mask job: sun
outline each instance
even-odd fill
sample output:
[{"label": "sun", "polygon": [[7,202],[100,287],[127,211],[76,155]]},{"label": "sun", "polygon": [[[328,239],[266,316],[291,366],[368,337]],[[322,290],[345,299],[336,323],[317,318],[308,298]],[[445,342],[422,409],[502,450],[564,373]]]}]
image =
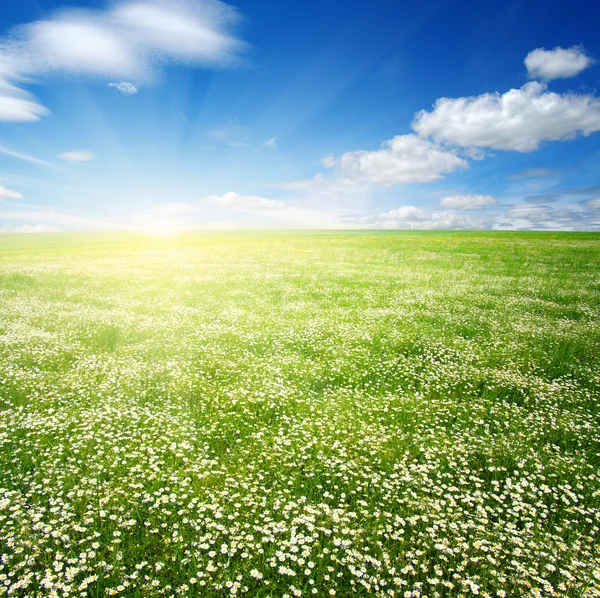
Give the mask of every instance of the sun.
[{"label": "sun", "polygon": [[161,237],[172,236],[183,230],[182,224],[176,221],[164,218],[153,218],[143,224],[142,229],[152,235]]}]

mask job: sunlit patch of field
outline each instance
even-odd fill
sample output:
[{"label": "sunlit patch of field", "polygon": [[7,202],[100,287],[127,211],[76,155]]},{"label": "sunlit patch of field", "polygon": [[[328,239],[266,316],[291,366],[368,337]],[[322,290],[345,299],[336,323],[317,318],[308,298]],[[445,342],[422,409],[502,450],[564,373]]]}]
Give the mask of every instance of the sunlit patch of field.
[{"label": "sunlit patch of field", "polygon": [[457,597],[462,596],[598,596],[600,588],[600,413],[600,234],[417,233],[191,233],[160,239],[137,234],[0,236],[0,595],[23,596],[345,596]]}]

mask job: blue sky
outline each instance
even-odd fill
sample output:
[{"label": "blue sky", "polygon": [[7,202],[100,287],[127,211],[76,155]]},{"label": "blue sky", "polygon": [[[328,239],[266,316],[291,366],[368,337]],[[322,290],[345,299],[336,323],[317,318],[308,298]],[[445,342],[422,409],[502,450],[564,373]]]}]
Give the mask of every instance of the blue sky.
[{"label": "blue sky", "polygon": [[449,2],[246,0],[232,5],[208,0],[36,1],[3,2],[0,30],[0,232],[70,230],[141,229],[164,233],[185,228],[347,228],[600,230],[600,100],[596,94],[600,78],[599,5],[586,1]]}]

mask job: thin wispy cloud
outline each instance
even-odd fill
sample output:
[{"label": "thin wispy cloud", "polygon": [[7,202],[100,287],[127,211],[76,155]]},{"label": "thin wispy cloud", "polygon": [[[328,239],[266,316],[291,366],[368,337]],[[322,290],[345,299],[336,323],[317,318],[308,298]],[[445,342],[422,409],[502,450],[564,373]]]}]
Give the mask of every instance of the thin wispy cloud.
[{"label": "thin wispy cloud", "polygon": [[0,186],[0,201],[6,200],[17,199],[22,199],[22,194],[14,190],[1,185]]},{"label": "thin wispy cloud", "polygon": [[524,203],[537,204],[553,203],[560,201],[576,201],[585,202],[591,198],[600,197],[600,185],[593,185],[593,186],[570,188],[562,188],[556,189],[548,193],[527,196],[523,198]]},{"label": "thin wispy cloud", "polygon": [[59,157],[65,160],[72,162],[90,162],[96,158],[96,154],[89,150],[73,150],[65,152],[59,154]]},{"label": "thin wispy cloud", "polygon": [[194,205],[190,203],[180,202],[159,204],[151,207],[148,211],[149,213],[157,215],[189,214],[200,210],[199,206]]},{"label": "thin wispy cloud", "polygon": [[42,224],[24,224],[26,225],[10,226],[0,226],[0,233],[5,234],[27,234],[50,233],[60,232],[61,228],[54,226]]},{"label": "thin wispy cloud", "polygon": [[5,147],[0,147],[0,154],[23,161],[31,163],[37,165],[49,168],[60,170],[61,167],[49,162]]},{"label": "thin wispy cloud", "polygon": [[113,88],[125,95],[133,95],[138,93],[138,89],[133,83],[129,82],[114,82],[108,84],[108,88]]},{"label": "thin wispy cloud", "polygon": [[244,214],[253,217],[253,226],[258,226],[296,228],[312,228],[316,229],[331,228],[345,228],[352,227],[344,218],[343,210],[339,210],[334,206],[323,206],[312,200],[292,200],[284,201],[249,195],[243,195],[233,192],[229,192],[219,196],[209,196],[203,199],[202,203],[209,208],[217,208],[223,215],[235,213]]},{"label": "thin wispy cloud", "polygon": [[593,61],[586,53],[582,46],[576,46],[569,48],[565,48],[557,47],[552,50],[547,50],[543,48],[539,48],[532,51],[525,57],[525,64],[530,78],[546,80],[569,78],[576,76],[592,65]]},{"label": "thin wispy cloud", "polygon": [[[505,217],[507,221],[512,223],[512,228],[527,230],[537,229],[556,230],[570,230],[574,231],[583,230],[600,230],[600,212],[588,206],[572,205],[559,208],[545,205],[526,204],[512,208],[506,212]],[[502,226],[500,219],[498,226]]]},{"label": "thin wispy cloud", "polygon": [[556,175],[559,171],[554,169],[546,168],[530,168],[518,172],[507,175],[506,178],[509,180],[515,180],[515,181],[527,179],[541,178],[548,177]]},{"label": "thin wispy cloud", "polygon": [[476,215],[467,215],[445,210],[440,211],[409,205],[375,215],[354,218],[349,221],[362,228],[385,229],[426,230],[469,229],[477,229],[482,230],[491,228],[493,224],[493,218]]},{"label": "thin wispy cloud", "polygon": [[23,221],[32,223],[35,225],[50,225],[63,226],[69,228],[79,228],[87,230],[106,230],[113,228],[108,220],[102,219],[97,219],[78,214],[67,213],[52,209],[47,208],[44,210],[18,210],[12,211],[4,210],[0,210],[0,219],[11,221]]},{"label": "thin wispy cloud", "polygon": [[497,201],[495,197],[487,195],[475,194],[477,195],[455,195],[443,197],[440,201],[440,204],[445,207],[461,210],[471,210],[475,209],[479,210],[485,207],[497,204]]},{"label": "thin wispy cloud", "polygon": [[290,206],[286,202],[255,196],[240,195],[234,192],[229,192],[219,196],[213,195],[204,199],[204,202],[209,205],[227,208],[240,211],[262,212],[267,211],[276,211],[285,209]]},{"label": "thin wispy cloud", "polygon": [[9,122],[30,122],[39,120],[43,116],[49,115],[50,111],[36,101],[32,95],[24,90],[2,78],[8,76],[14,79],[19,79],[18,75],[7,70],[3,70],[0,63],[0,121]]},{"label": "thin wispy cloud", "polygon": [[49,110],[40,104],[23,88],[28,77],[50,76],[61,73],[100,78],[118,78],[125,81],[114,85],[122,92],[132,93],[135,85],[126,80],[147,81],[156,78],[160,65],[171,62],[184,63],[191,66],[224,65],[231,64],[243,47],[242,42],[232,34],[232,28],[238,18],[235,8],[216,0],[208,0],[198,3],[181,0],[128,0],[112,3],[105,9],[76,9],[64,10],[47,19],[26,24],[16,28],[12,35],[0,40],[0,121],[34,121],[47,114]]},{"label": "thin wispy cloud", "polygon": [[545,204],[552,203],[556,202],[560,200],[560,196],[556,194],[548,193],[550,194],[542,194],[525,196],[522,200],[524,203],[533,204]]},{"label": "thin wispy cloud", "polygon": [[208,132],[208,136],[212,139],[228,147],[235,148],[244,148],[250,146],[250,135],[251,131],[249,127],[240,123],[238,119],[232,119],[229,121],[214,127]]}]

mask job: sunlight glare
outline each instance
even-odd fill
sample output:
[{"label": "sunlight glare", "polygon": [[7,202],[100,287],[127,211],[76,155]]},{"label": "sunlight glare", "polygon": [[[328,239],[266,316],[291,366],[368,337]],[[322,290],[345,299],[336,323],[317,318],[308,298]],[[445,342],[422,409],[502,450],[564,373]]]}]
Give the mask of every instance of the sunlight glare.
[{"label": "sunlight glare", "polygon": [[143,223],[142,230],[152,235],[162,237],[175,235],[183,229],[182,224],[171,219],[157,218],[153,218]]}]

